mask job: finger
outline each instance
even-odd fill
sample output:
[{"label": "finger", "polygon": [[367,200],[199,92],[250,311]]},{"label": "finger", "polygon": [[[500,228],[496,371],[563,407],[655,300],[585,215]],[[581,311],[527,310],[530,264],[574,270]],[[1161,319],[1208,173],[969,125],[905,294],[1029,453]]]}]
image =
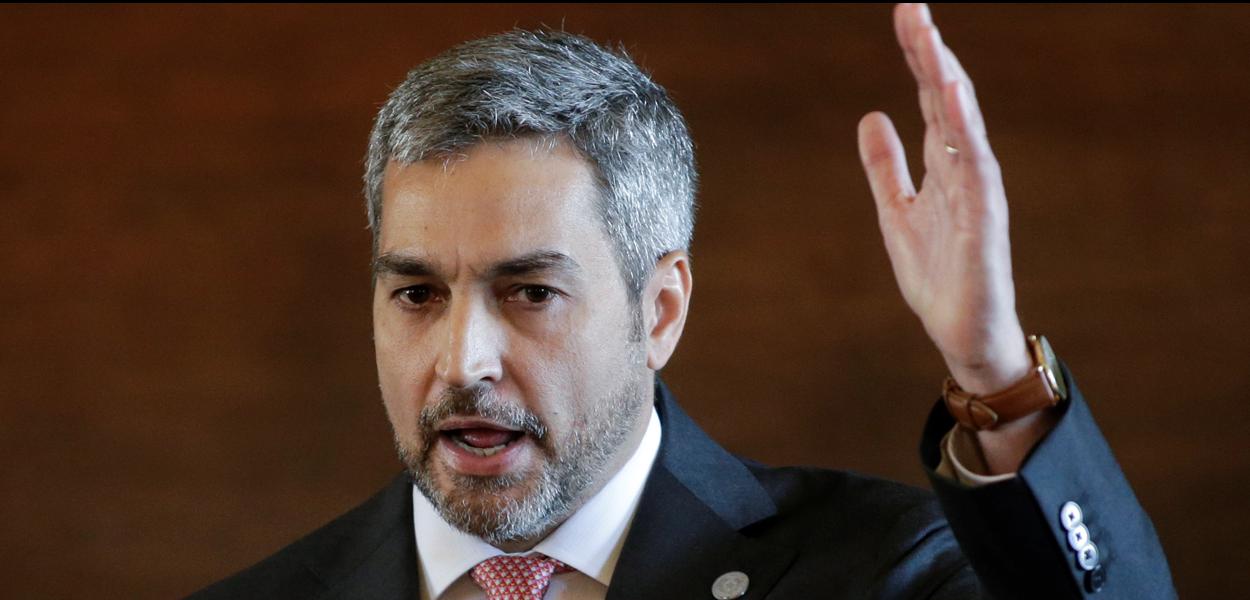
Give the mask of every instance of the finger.
[{"label": "finger", "polygon": [[949,46],[943,44],[942,48],[945,61],[947,67],[952,73],[955,79],[959,80],[965,84],[973,94],[975,100],[975,87],[970,77],[961,63]]},{"label": "finger", "polygon": [[958,149],[958,157],[964,162],[969,162],[971,166],[988,159],[993,160],[992,152],[983,128],[979,110],[970,90],[961,81],[951,81],[942,90],[944,114],[944,119],[947,125],[943,132],[947,144]]},{"label": "finger", "polygon": [[901,203],[905,203],[915,196],[915,189],[908,170],[902,144],[891,121],[884,113],[875,112],[867,114],[860,120],[858,128],[858,142],[860,157],[880,214],[893,209]]},{"label": "finger", "polygon": [[956,154],[946,154],[944,166],[936,170],[936,174],[943,185],[947,199],[962,198],[966,200],[949,206],[959,211],[971,210],[982,217],[997,218],[1006,216],[1001,170],[985,136],[980,131],[972,131],[969,122],[971,118],[972,102],[970,95],[960,82],[952,82],[944,89],[945,103],[951,110],[947,117],[949,125],[944,134],[950,145],[958,149]]},{"label": "finger", "polygon": [[946,102],[944,92],[948,84],[954,80],[953,72],[944,59],[943,52],[944,45],[936,28],[931,26],[924,26],[915,32],[915,45],[917,52],[917,58],[932,90],[929,99],[931,103],[927,114],[923,150],[924,163],[927,172],[937,175],[941,181],[947,181],[946,176],[950,172],[946,167],[955,155],[950,153],[948,148],[959,148],[948,133],[949,125],[948,114],[951,107]]},{"label": "finger", "polygon": [[914,39],[917,59],[928,88],[932,90],[930,97],[931,104],[930,109],[932,119],[925,120],[927,125],[941,125],[944,117],[942,91],[946,83],[954,79],[953,73],[944,59],[943,54],[945,47],[941,40],[940,34],[936,28],[931,26],[926,26],[917,29],[914,35]]},{"label": "finger", "polygon": [[943,45],[938,31],[927,20],[915,15],[908,16],[908,11],[900,11],[904,17],[900,18],[906,40],[906,45],[914,65],[913,74],[916,79],[919,90],[919,99],[926,127],[926,135],[934,131],[940,131],[943,126],[943,102],[942,91],[944,84],[954,76],[942,56]]},{"label": "finger", "polygon": [[917,33],[929,23],[928,8],[924,5],[908,4],[899,4],[894,10],[894,25],[897,39],[906,61],[917,83],[920,107],[926,123],[936,118],[934,94],[937,92],[930,83],[931,79],[926,73],[921,64],[917,42]]},{"label": "finger", "polygon": [[943,53],[943,58],[948,70],[952,73],[954,79],[963,86],[968,112],[969,120],[967,124],[969,131],[985,136],[985,128],[983,115],[980,109],[973,82],[958,59],[948,46],[943,45],[941,49]]},{"label": "finger", "polygon": [[[930,20],[926,31],[917,34],[917,57],[923,71],[931,77],[931,85],[937,90],[931,95],[935,102],[934,110],[939,124],[945,127],[954,111],[960,110],[949,102],[954,97],[946,88],[954,81],[958,82],[965,88],[960,97],[964,98],[963,108],[968,109],[966,113],[965,131],[978,132],[984,137],[984,121],[976,99],[975,86],[955,54],[943,41],[936,27]],[[954,146],[948,138],[945,142]]]},{"label": "finger", "polygon": [[898,4],[894,12],[894,26],[897,40],[904,53],[904,57],[915,78],[919,84],[925,85],[923,75],[916,57],[916,50],[914,44],[914,34],[917,26],[922,26],[926,20],[916,5],[906,4]]}]

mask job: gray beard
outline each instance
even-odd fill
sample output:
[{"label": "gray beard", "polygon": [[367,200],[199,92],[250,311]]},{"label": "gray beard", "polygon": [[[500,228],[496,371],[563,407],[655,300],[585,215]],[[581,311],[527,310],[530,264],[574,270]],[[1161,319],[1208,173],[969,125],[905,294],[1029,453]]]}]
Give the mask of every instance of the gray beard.
[{"label": "gray beard", "polygon": [[[604,401],[589,407],[589,413],[573,424],[568,441],[557,447],[538,417],[523,408],[503,403],[491,388],[480,386],[448,390],[438,402],[424,408],[420,415],[421,448],[415,451],[396,437],[397,453],[417,487],[430,502],[444,520],[458,529],[496,546],[539,539],[554,529],[581,505],[589,488],[600,480],[607,464],[621,448],[643,409],[650,406],[650,395],[642,391],[644,382],[627,380]],[[434,459],[431,451],[440,436],[435,424],[450,415],[480,416],[523,431],[532,438],[546,459],[538,470],[495,477],[473,476],[449,473],[450,489],[440,490],[430,463]],[[506,493],[523,485],[532,480],[518,499]]]}]

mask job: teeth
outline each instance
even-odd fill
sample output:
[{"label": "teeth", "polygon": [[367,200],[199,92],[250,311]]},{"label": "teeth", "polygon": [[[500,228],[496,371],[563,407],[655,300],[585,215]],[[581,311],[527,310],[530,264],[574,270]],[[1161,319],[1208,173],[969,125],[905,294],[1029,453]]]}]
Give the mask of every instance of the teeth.
[{"label": "teeth", "polygon": [[502,450],[507,444],[507,443],[487,448],[479,448],[467,444],[459,438],[453,437],[453,441],[462,448],[466,449],[476,455],[484,457],[492,456]]}]

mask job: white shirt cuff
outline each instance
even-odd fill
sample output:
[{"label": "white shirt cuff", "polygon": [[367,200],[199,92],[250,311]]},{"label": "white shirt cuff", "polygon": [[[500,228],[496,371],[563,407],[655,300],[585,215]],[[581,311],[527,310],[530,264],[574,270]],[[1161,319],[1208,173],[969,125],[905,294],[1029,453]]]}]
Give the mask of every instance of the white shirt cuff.
[{"label": "white shirt cuff", "polygon": [[1012,479],[1016,474],[1010,473],[995,475],[982,475],[975,471],[988,471],[981,449],[973,433],[956,426],[945,435],[940,442],[941,452],[941,460],[937,469],[938,474],[969,487],[975,487]]}]

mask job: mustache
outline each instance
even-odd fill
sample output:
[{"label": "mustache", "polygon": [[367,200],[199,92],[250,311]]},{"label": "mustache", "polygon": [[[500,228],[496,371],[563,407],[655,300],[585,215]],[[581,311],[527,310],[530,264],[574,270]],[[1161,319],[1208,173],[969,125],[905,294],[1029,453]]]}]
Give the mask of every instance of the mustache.
[{"label": "mustache", "polygon": [[426,441],[432,441],[438,434],[437,428],[439,423],[451,417],[480,417],[494,422],[506,427],[524,432],[540,440],[545,439],[548,433],[547,428],[538,416],[522,406],[510,403],[502,399],[494,387],[487,385],[475,385],[469,387],[447,388],[440,395],[437,401],[423,408],[420,413],[418,423]]}]

